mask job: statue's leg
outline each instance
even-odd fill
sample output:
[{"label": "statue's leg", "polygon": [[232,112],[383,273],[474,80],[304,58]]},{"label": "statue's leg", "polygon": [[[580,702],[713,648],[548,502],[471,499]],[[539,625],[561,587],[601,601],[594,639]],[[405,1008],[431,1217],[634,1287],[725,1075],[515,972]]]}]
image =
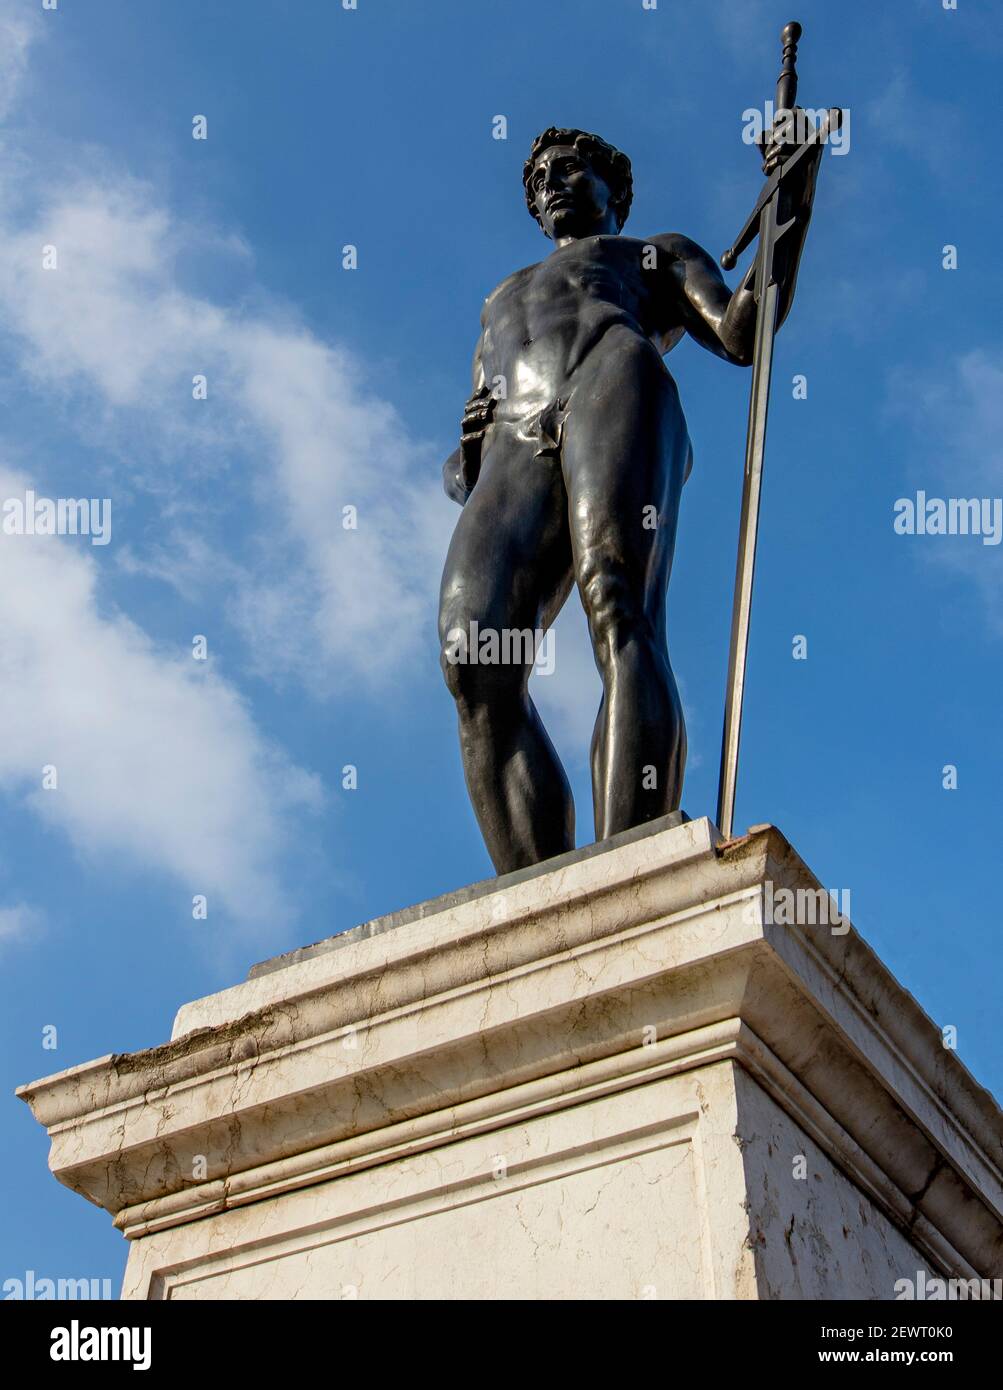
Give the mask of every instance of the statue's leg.
[{"label": "statue's leg", "polygon": [[655,349],[626,329],[611,330],[576,379],[564,441],[564,469],[568,492],[575,572],[604,689],[592,743],[592,775],[596,838],[601,839],[679,808],[686,753],[686,739],[681,704],[668,656],[666,633],[666,592],[674,547],[680,497],[691,448],[676,388]]},{"label": "statue's leg", "polygon": [[532,632],[546,630],[556,617],[573,584],[565,489],[558,460],[533,456],[533,447],[520,439],[511,425],[493,424],[486,435],[480,475],[458,521],[448,553],[441,589],[439,622],[443,672],[457,706],[462,757],[467,786],[484,839],[497,871],[503,873],[544,860],[574,847],[574,811],[568,781],[527,689],[532,667]]}]

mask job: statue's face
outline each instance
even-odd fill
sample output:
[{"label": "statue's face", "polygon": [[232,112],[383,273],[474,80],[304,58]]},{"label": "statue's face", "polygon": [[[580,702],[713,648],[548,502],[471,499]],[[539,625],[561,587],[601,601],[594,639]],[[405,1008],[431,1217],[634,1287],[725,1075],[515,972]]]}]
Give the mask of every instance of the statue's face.
[{"label": "statue's face", "polygon": [[539,156],[530,179],[530,190],[543,230],[554,240],[563,237],[581,237],[594,232],[598,226],[609,220],[611,189],[573,146],[559,145],[544,150]]}]

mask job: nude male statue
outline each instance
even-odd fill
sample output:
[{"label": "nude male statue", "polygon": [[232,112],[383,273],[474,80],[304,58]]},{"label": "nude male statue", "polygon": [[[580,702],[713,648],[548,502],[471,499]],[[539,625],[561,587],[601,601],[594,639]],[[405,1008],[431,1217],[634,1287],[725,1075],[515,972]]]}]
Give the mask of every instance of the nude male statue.
[{"label": "nude male statue", "polygon": [[[670,232],[641,240],[620,235],[632,198],[631,166],[626,156],[587,131],[550,128],[536,139],[524,170],[528,209],[555,245],[549,257],[506,278],[485,300],[460,446],[443,465],[446,492],[463,506],[449,549],[441,588],[439,627],[446,681],[456,702],[466,782],[488,850],[499,874],[547,859],[574,847],[574,810],[568,781],[528,691],[533,659],[502,665],[456,659],[455,633],[548,628],[577,584],[604,691],[590,748],[596,840],[676,810],[680,801],[687,742],[680,701],[667,650],[666,597],[682,488],[693,462],[690,441],[675,382],[661,359],[686,334],[731,364],[751,364],[755,323],[753,267],[733,293],[709,255],[685,236]],[[790,308],[810,210],[818,159],[806,158],[792,176],[784,216],[798,218],[778,259],[779,323]],[[786,156],[767,137],[766,171]]]}]

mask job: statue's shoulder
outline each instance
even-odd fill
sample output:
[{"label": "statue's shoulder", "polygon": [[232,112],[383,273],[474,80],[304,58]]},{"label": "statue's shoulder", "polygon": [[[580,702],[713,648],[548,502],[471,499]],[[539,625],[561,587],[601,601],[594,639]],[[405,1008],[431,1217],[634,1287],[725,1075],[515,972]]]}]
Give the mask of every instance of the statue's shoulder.
[{"label": "statue's shoulder", "polygon": [[485,312],[493,302],[505,292],[517,287],[520,282],[524,282],[530,279],[541,263],[537,262],[529,266],[521,268],[503,279],[485,298],[484,305]]},{"label": "statue's shoulder", "polygon": [[646,238],[639,239],[643,245],[651,245],[677,259],[688,259],[695,255],[704,254],[699,246],[690,238],[679,232],[662,232]]}]

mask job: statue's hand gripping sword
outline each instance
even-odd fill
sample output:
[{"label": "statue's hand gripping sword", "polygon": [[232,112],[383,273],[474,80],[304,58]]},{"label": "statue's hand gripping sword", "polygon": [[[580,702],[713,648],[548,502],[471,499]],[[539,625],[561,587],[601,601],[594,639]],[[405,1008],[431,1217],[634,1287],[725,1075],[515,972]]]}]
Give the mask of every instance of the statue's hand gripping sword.
[{"label": "statue's hand gripping sword", "polygon": [[[811,150],[823,145],[830,131],[839,127],[842,112],[833,107],[816,129],[769,176],[754,209],[735,242],[721,257],[722,266],[729,270],[758,233],[759,243],[753,290],[757,308],[738,555],[735,584],[717,815],[717,826],[724,838],[732,837],[744,691],[774,336],[776,331],[779,288],[775,276],[775,253],[778,242],[798,219],[778,222],[778,210],[783,184]],[[793,113],[797,91],[796,58],[802,27],[793,21],[782,30],[782,69],[776,86],[776,112]]]}]

